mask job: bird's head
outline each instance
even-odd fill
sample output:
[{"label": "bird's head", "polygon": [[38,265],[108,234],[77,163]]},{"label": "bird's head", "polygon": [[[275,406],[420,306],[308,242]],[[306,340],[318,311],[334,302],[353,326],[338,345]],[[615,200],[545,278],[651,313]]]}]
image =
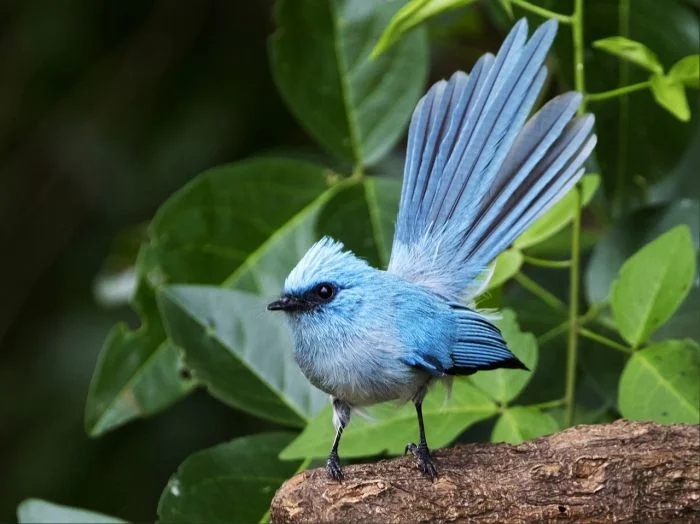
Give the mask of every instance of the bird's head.
[{"label": "bird's head", "polygon": [[328,237],[324,237],[310,248],[287,277],[281,297],[268,305],[268,310],[282,310],[292,319],[300,320],[308,317],[318,318],[340,313],[346,316],[357,310],[366,295],[366,290],[376,271],[363,260],[348,251],[344,251],[344,245]]}]

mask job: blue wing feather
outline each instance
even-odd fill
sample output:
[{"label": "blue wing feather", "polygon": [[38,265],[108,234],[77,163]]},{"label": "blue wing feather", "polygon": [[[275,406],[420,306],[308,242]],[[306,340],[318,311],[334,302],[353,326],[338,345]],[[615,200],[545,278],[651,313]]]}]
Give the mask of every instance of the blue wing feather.
[{"label": "blue wing feather", "polygon": [[546,76],[545,59],[558,28],[555,21],[546,22],[527,40],[527,25],[522,19],[512,29],[496,56],[486,55],[479,60],[469,76],[460,72],[432,87],[416,107],[411,121],[403,186],[389,271],[451,299],[458,299],[492,261],[550,206],[576,183],[583,173],[582,166],[595,144],[592,116],[574,118],[582,97],[575,93],[567,93],[551,101],[526,123]]},{"label": "blue wing feather", "polygon": [[502,368],[528,369],[508,348],[498,328],[487,319],[475,311],[461,306],[454,306],[458,324],[457,339],[451,351],[453,366],[443,372],[453,375],[468,375],[483,370]]}]

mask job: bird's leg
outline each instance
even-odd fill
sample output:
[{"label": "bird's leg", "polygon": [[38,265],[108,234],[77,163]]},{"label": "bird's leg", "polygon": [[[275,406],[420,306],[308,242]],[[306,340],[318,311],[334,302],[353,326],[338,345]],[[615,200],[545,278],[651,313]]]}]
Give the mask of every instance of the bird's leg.
[{"label": "bird's leg", "polygon": [[334,424],[336,428],[336,433],[330,453],[328,458],[326,467],[328,476],[332,479],[338,481],[342,481],[344,477],[339,457],[337,452],[340,439],[344,429],[349,421],[351,412],[351,407],[345,402],[337,398],[332,399],[334,414]]},{"label": "bird's leg", "polygon": [[423,474],[429,477],[434,481],[437,477],[437,471],[433,461],[430,455],[430,451],[427,444],[422,411],[422,396],[414,400],[419,426],[419,444],[416,446],[413,442],[406,446],[405,452],[410,451],[416,459],[418,467]]}]

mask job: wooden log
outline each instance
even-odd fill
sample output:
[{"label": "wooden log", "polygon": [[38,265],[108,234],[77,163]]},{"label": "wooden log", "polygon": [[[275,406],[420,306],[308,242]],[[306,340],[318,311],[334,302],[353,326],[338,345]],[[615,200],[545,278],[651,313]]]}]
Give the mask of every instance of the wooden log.
[{"label": "wooden log", "polygon": [[621,420],[611,424],[578,426],[519,445],[475,443],[435,451],[434,455],[440,477],[434,482],[422,477],[416,468],[412,456],[345,467],[345,482],[339,483],[328,480],[324,469],[306,471],[285,482],[277,492],[271,504],[272,523],[327,522],[459,522],[492,523],[517,522],[700,522],[700,425],[666,425]]}]

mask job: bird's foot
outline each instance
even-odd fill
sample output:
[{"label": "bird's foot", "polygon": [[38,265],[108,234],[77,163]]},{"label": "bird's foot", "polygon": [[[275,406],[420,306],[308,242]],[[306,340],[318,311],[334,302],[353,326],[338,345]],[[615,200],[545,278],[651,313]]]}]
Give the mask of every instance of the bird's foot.
[{"label": "bird's foot", "polygon": [[344,479],[342,468],[339,457],[337,453],[331,453],[327,461],[326,467],[327,473],[330,479],[340,482]]},{"label": "bird's foot", "polygon": [[422,473],[433,481],[437,479],[437,471],[434,463],[430,455],[430,452],[427,446],[423,443],[416,445],[413,443],[409,443],[405,449],[405,454],[410,451],[416,459],[418,467]]}]

